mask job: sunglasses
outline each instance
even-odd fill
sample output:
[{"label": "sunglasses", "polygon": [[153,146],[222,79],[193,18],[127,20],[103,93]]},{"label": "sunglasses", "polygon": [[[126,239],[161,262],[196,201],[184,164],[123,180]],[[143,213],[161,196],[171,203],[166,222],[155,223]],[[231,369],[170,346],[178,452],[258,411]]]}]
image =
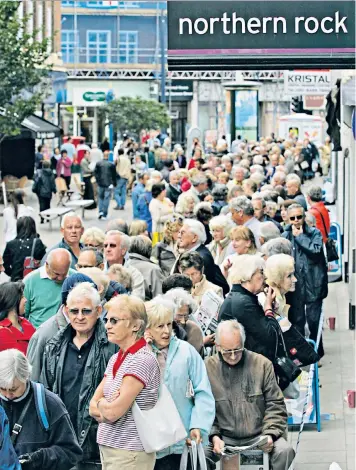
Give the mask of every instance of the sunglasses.
[{"label": "sunglasses", "polygon": [[224,356],[234,356],[240,354],[244,351],[245,347],[231,350],[226,350],[222,348],[220,348],[220,353]]},{"label": "sunglasses", "polygon": [[106,316],[103,320],[105,324],[109,323],[114,326],[121,321],[127,321],[130,319],[124,318],[119,318],[111,317],[109,320]]},{"label": "sunglasses", "polygon": [[79,315],[80,312],[83,316],[90,316],[93,312],[93,310],[91,309],[87,309],[83,308],[85,309],[69,309],[69,313],[72,315]]},{"label": "sunglasses", "polygon": [[170,219],[170,222],[178,222],[182,224],[184,223],[184,217],[183,217],[179,215],[173,214]]},{"label": "sunglasses", "polygon": [[295,216],[291,216],[288,218],[292,221],[298,220],[302,220],[303,219],[303,215],[299,215]]},{"label": "sunglasses", "polygon": [[117,244],[111,243],[109,244],[104,244],[104,247],[105,249],[109,247],[110,248],[116,248],[117,246]]},{"label": "sunglasses", "polygon": [[103,245],[97,245],[88,243],[84,245],[86,248],[91,248],[98,249]]}]

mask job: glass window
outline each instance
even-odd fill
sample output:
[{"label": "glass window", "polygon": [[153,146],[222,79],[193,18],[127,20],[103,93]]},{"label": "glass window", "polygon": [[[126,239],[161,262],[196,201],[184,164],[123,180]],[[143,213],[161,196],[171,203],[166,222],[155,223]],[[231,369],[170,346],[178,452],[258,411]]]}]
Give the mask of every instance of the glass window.
[{"label": "glass window", "polygon": [[137,54],[138,36],[138,32],[128,31],[121,31],[119,34],[119,63],[124,64],[130,64],[137,63]]},{"label": "glass window", "polygon": [[78,36],[78,32],[73,30],[62,30],[61,35],[61,45],[62,59],[64,63],[75,63],[75,50],[79,45]]},{"label": "glass window", "polygon": [[106,63],[110,62],[111,58],[111,31],[87,31],[87,59],[88,63]]}]

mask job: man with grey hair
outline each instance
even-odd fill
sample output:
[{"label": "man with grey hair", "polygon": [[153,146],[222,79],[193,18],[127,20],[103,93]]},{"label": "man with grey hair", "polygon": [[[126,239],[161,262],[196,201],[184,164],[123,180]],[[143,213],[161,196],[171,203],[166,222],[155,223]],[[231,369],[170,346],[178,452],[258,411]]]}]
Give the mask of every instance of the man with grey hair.
[{"label": "man with grey hair", "polygon": [[63,216],[61,224],[61,233],[63,238],[59,243],[48,249],[46,254],[41,261],[41,265],[44,265],[48,255],[52,251],[58,248],[62,248],[68,251],[71,255],[71,268],[74,269],[77,263],[80,252],[84,246],[80,241],[82,236],[84,232],[84,228],[83,223],[81,217],[74,212],[69,212]]},{"label": "man with grey hair", "polygon": [[278,185],[284,186],[286,181],[286,175],[284,172],[280,171],[276,171],[274,175],[271,180],[271,183],[273,187],[280,186]]},{"label": "man with grey hair", "polygon": [[281,237],[280,236],[280,232],[274,223],[270,221],[265,221],[267,222],[262,222],[260,226],[260,236],[259,238],[261,246],[265,243],[273,239]]},{"label": "man with grey hair", "polygon": [[45,264],[25,277],[24,282],[25,286],[24,291],[24,295],[27,300],[25,307],[25,317],[37,328],[47,320],[56,314],[61,303],[61,292],[62,284],[67,277],[75,272],[70,266],[71,262],[71,254],[66,250],[62,248],[58,248],[51,251],[48,256]]},{"label": "man with grey hair", "polygon": [[[82,456],[82,452],[80,447],[69,416],[64,404],[56,394],[44,388],[42,384],[30,382],[31,366],[27,358],[18,349],[8,349],[0,353],[0,403],[7,415],[10,430],[15,430],[12,435],[14,449],[20,461],[22,470],[69,470],[75,466]],[[10,467],[3,466],[4,462],[0,461],[1,469]],[[38,404],[42,401],[43,405]]]},{"label": "man with grey hair", "polygon": [[266,212],[267,208],[266,207],[266,201],[264,197],[261,193],[255,193],[252,197],[252,203],[254,210],[254,215],[256,219],[262,223],[265,222],[270,222],[274,224],[278,229],[281,234],[284,231],[283,228],[279,222],[269,216]]},{"label": "man with grey hair", "polygon": [[286,180],[286,185],[285,185],[287,193],[287,200],[293,200],[296,202],[295,203],[299,204],[303,207],[306,212],[307,208],[307,204],[304,196],[301,191],[301,180],[297,174],[293,173],[287,175]]},{"label": "man with grey hair", "polygon": [[132,290],[132,294],[143,300],[145,299],[145,293],[144,280],[143,276],[134,266],[130,265],[130,261],[127,255],[130,245],[130,237],[127,235],[117,230],[111,230],[106,233],[104,244],[104,255],[106,262],[106,269],[107,271],[111,265],[118,264],[125,266],[131,275],[133,281]]},{"label": "man with grey hair", "polygon": [[118,218],[109,221],[107,227],[106,232],[113,231],[119,231],[127,235],[128,235],[129,231],[129,228],[127,223],[125,220]]},{"label": "man with grey hair", "polygon": [[252,202],[245,196],[239,196],[239,197],[232,199],[229,204],[232,220],[238,225],[243,225],[249,228],[253,233],[255,238],[256,246],[259,250],[260,246],[259,238],[260,234],[260,227],[261,223],[258,221],[254,215],[254,210]]},{"label": "man with grey hair", "polygon": [[265,258],[265,259],[276,254],[285,254],[293,256],[293,247],[290,241],[280,236],[277,238],[272,239],[262,245],[261,251]]},{"label": "man with grey hair", "polygon": [[207,450],[207,456],[210,462],[218,460],[222,457],[224,470],[235,470],[239,465],[239,455],[226,460],[221,454],[225,445],[238,446],[248,445],[249,441],[267,435],[268,441],[260,449],[270,454],[270,463],[273,470],[283,470],[288,469],[294,458],[295,452],[285,438],[287,430],[287,412],[283,395],[277,383],[272,363],[268,359],[244,348],[245,334],[243,326],[235,320],[228,320],[220,323],[217,328],[215,342],[218,353],[206,359],[205,363],[216,404],[216,417],[209,438],[213,447],[213,451]]},{"label": "man with grey hair", "polygon": [[[201,222],[191,219],[186,219],[182,227],[179,232],[177,241],[181,254],[188,252],[196,251],[203,258],[204,266],[204,273],[206,276],[207,280],[218,286],[222,287],[225,296],[229,291],[229,287],[225,278],[222,274],[220,268],[214,262],[214,260],[210,252],[204,244],[206,240],[206,234],[204,226]],[[179,260],[177,260],[172,269],[171,274],[178,272]]]},{"label": "man with grey hair", "polygon": [[248,171],[244,168],[241,166],[234,166],[232,170],[233,178],[233,179],[228,182],[227,185],[228,189],[230,189],[234,186],[242,186],[242,183],[244,180],[248,175]]},{"label": "man with grey hair", "polygon": [[97,470],[101,468],[99,450],[96,440],[98,424],[89,414],[89,403],[95,390],[101,382],[110,359],[117,351],[115,344],[109,343],[104,324],[100,318],[102,311],[100,295],[97,289],[89,282],[84,282],[75,286],[70,292],[67,299],[67,303],[64,307],[65,313],[71,323],[46,343],[40,380],[46,388],[59,396],[63,401],[67,409],[83,453],[83,457],[75,469],[79,470]]},{"label": "man with grey hair", "polygon": [[194,200],[197,205],[200,201],[199,195],[208,189],[207,181],[207,178],[204,173],[200,173],[190,179],[192,185],[190,189],[187,192]]}]

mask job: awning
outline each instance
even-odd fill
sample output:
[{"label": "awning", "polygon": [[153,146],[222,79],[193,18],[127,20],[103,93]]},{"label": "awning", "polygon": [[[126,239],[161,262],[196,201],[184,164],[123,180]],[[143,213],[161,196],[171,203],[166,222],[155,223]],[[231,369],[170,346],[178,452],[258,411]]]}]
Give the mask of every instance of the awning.
[{"label": "awning", "polygon": [[44,119],[41,118],[35,115],[31,115],[23,120],[22,125],[24,128],[31,131],[36,139],[51,139],[55,138],[60,137],[61,133],[61,129],[57,126]]}]

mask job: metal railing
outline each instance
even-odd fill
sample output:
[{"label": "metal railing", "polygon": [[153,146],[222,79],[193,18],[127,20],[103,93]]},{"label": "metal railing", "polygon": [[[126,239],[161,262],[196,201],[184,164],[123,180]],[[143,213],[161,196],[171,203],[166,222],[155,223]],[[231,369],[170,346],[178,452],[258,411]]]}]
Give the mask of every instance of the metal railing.
[{"label": "metal railing", "polygon": [[117,48],[106,48],[105,46],[101,45],[90,47],[82,47],[76,48],[74,47],[62,46],[62,59],[65,64],[95,64],[105,66],[105,64],[120,64],[124,65],[147,64],[154,65],[160,63],[161,57],[154,48],[136,48],[129,44],[125,44]]}]

